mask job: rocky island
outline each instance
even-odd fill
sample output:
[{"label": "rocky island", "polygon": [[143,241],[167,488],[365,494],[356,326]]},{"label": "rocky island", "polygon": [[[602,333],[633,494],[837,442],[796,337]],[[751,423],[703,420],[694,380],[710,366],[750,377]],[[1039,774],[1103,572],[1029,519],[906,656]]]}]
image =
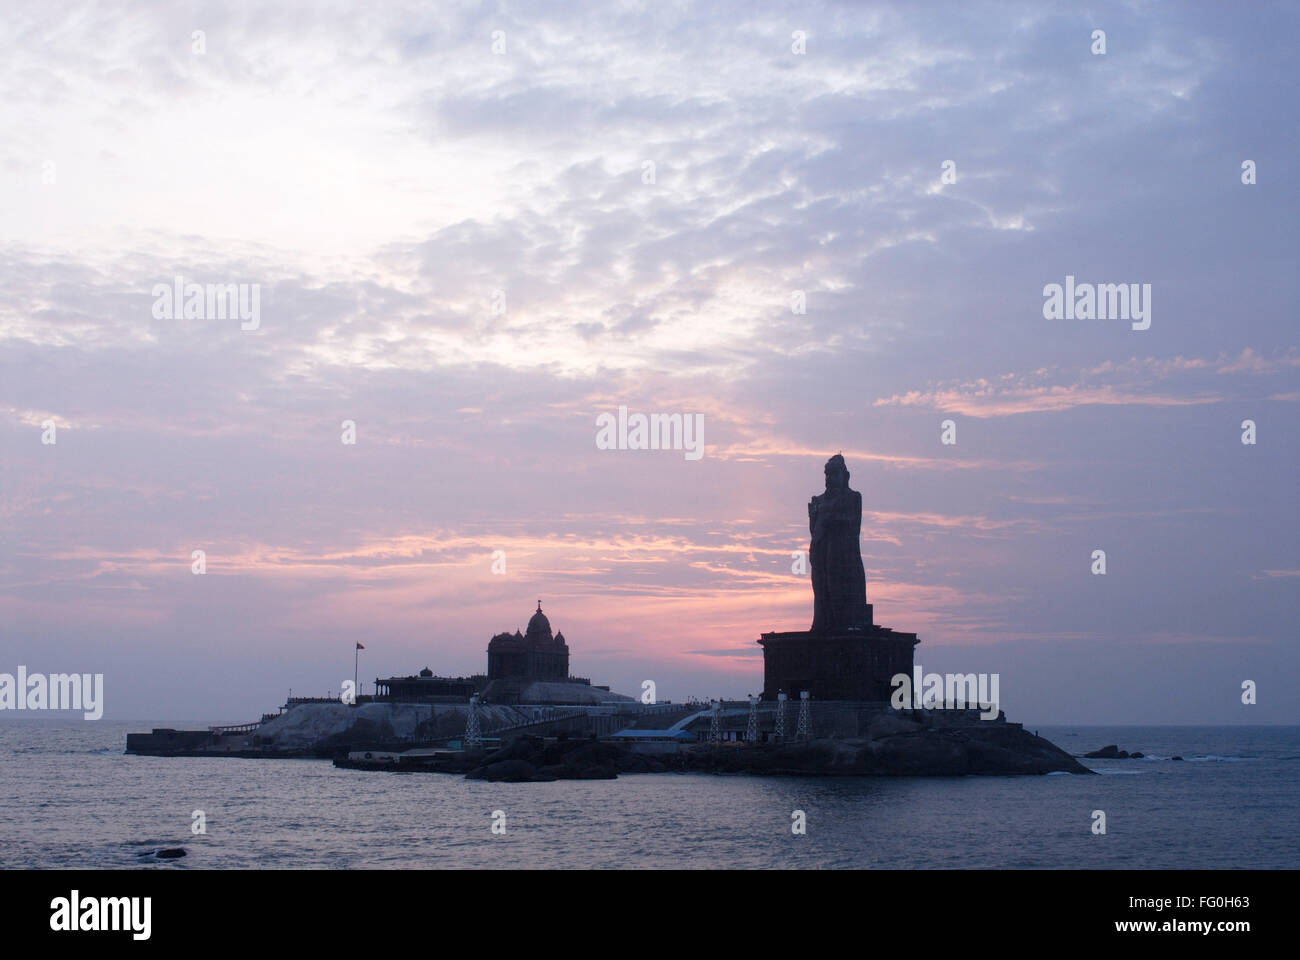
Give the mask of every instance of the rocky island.
[{"label": "rocky island", "polygon": [[168,756],[321,757],[353,770],[453,773],[477,779],[518,782],[615,778],[621,773],[687,772],[811,776],[964,776],[1092,772],[1063,750],[1006,719],[983,675],[922,675],[912,658],[918,635],[877,625],[867,595],[860,545],[862,495],[850,488],[847,464],[839,454],[825,463],[825,490],[808,503],[814,616],[809,631],[763,633],[764,692],[747,700],[648,704],[569,675],[569,647],[562,634],[554,634],[539,602],[525,632],[495,634],[488,646],[488,674],[471,677],[437,677],[427,668],[418,675],[376,680],[375,695],[341,702],[325,699],[294,699],[258,723],[196,731],[162,730],[128,736],[127,753]]}]

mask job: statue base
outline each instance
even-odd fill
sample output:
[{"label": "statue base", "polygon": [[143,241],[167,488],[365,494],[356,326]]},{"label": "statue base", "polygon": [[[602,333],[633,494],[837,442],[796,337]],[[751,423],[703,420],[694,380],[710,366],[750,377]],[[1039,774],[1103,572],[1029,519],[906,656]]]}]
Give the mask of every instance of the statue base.
[{"label": "statue base", "polygon": [[763,633],[758,641],[764,652],[764,681],[763,700],[775,700],[781,690],[793,701],[798,701],[801,691],[807,690],[812,698],[819,700],[887,701],[892,691],[890,680],[896,674],[913,675],[914,648],[919,642],[916,634],[897,632],[889,628],[873,625],[863,629],[821,633],[808,631]]}]

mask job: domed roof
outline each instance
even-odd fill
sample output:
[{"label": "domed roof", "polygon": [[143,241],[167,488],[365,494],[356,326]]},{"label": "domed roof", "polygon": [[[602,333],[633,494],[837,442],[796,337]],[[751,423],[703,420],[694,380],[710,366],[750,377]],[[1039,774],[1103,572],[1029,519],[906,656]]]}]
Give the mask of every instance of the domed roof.
[{"label": "domed roof", "polygon": [[553,638],[551,627],[548,619],[541,610],[541,602],[539,599],[537,610],[528,623],[525,638],[533,643],[553,643]]}]

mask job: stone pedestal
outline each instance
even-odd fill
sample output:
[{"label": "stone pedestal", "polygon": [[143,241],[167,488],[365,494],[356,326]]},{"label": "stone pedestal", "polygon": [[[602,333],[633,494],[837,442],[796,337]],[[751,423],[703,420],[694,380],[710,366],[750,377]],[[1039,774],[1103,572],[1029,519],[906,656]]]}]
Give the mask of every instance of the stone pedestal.
[{"label": "stone pedestal", "polygon": [[764,700],[775,700],[778,692],[783,691],[796,703],[802,690],[808,690],[815,700],[886,701],[891,693],[890,678],[899,673],[912,676],[914,648],[919,641],[916,634],[896,632],[888,628],[873,625],[862,631],[816,634],[809,631],[764,633],[758,641],[764,651]]}]

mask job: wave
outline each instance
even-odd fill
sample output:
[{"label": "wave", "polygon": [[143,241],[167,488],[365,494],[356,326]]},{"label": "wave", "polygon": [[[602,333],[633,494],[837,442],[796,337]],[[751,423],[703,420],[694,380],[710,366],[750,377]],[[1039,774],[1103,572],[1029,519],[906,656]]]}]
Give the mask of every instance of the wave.
[{"label": "wave", "polygon": [[[1300,757],[1291,757],[1269,758],[1253,756],[1205,755],[1192,755],[1181,758],[1187,762],[1226,762],[1255,761],[1269,759],[1300,759]],[[1146,753],[1143,757],[1138,759],[1144,761],[1172,761],[1175,755],[1161,755]]]},{"label": "wave", "polygon": [[1188,762],[1233,762],[1256,761],[1264,759],[1264,758],[1253,756],[1234,756],[1212,755],[1201,755],[1199,756],[1190,756],[1183,758]]}]

